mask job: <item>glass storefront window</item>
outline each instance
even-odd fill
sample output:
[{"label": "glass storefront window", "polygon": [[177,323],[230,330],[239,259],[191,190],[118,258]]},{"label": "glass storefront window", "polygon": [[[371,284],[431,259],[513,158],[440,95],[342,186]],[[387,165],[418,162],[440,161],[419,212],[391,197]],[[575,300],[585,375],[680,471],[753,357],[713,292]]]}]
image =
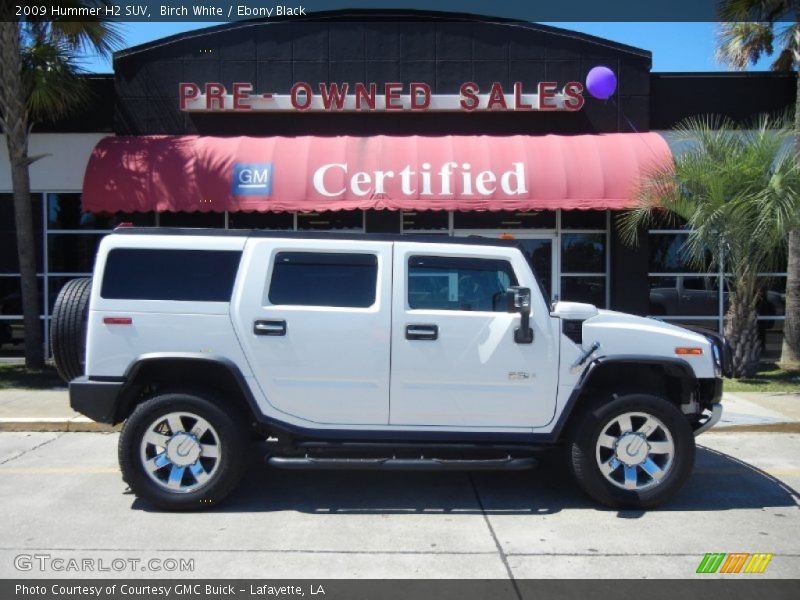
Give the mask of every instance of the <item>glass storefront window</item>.
[{"label": "glass storefront window", "polygon": [[784,327],[784,321],[781,319],[758,319],[759,335],[762,346],[762,358],[767,359],[776,360],[780,358],[782,348]]},{"label": "glass storefront window", "polygon": [[[18,273],[19,271],[13,198],[11,194],[0,194],[0,273]],[[42,215],[41,194],[31,194],[32,209],[34,225],[34,234],[36,254],[36,268],[38,273],[43,270],[42,257],[42,240],[43,234]]]},{"label": "glass storefront window", "polygon": [[606,302],[606,277],[568,276],[561,276],[561,300],[568,301],[589,303],[599,307],[604,307]]},{"label": "glass storefront window", "polygon": [[0,319],[0,357],[14,357],[22,355],[24,351],[24,327],[22,319]]},{"label": "glass storefront window", "polygon": [[104,234],[82,234],[48,233],[48,273],[92,273],[97,248]]},{"label": "glass storefront window", "polygon": [[231,229],[255,229],[278,230],[292,230],[294,227],[294,217],[293,213],[284,212],[280,213],[242,212],[230,212],[228,218],[228,227]]},{"label": "glass storefront window", "polygon": [[164,212],[159,214],[159,225],[165,227],[209,228],[224,228],[225,222],[224,213],[214,212]]},{"label": "glass storefront window", "polygon": [[538,280],[541,284],[548,299],[552,298],[552,252],[553,240],[548,238],[522,238],[515,241],[522,246],[525,255]]},{"label": "glass storefront window", "polygon": [[711,256],[708,252],[705,264],[699,265],[693,263],[688,254],[685,245],[688,239],[688,234],[677,234],[673,233],[663,234],[650,233],[649,240],[649,272],[654,273],[689,272],[694,272],[707,270],[711,262]]},{"label": "glass storefront window", "polygon": [[454,229],[499,229],[503,230],[520,229],[556,229],[556,211],[532,211],[526,212],[504,211],[470,211],[466,212],[456,211],[454,215]]},{"label": "glass storefront window", "polygon": [[[757,307],[759,317],[782,317],[785,315],[786,289],[786,275],[768,276],[761,277],[761,283],[764,287],[764,291]],[[724,295],[724,304],[723,311],[726,312],[729,306],[729,302],[732,293],[729,289],[729,281],[726,276]]]},{"label": "glass storefront window", "polygon": [[107,216],[106,223],[109,229],[113,229],[123,223],[130,224],[137,227],[150,227],[155,226],[156,220],[156,216],[154,212],[141,213],[143,212],[127,213],[120,212]]},{"label": "glass storefront window", "polygon": [[402,225],[403,231],[426,230],[449,230],[449,215],[448,211],[404,211],[402,215]]},{"label": "glass storefront window", "polygon": [[719,313],[719,276],[694,275],[679,275],[671,277],[649,277],[649,316],[707,316],[712,319]]},{"label": "glass storefront window", "polygon": [[561,237],[561,267],[562,273],[605,273],[605,267],[606,237],[605,233],[564,233]]},{"label": "glass storefront window", "polygon": [[691,265],[684,249],[684,245],[688,237],[687,235],[679,234],[651,234],[649,238],[649,272],[684,272],[696,270]]},{"label": "glass storefront window", "polygon": [[[783,340],[784,323],[783,319],[772,319],[767,318],[763,319],[758,319],[758,334],[762,349],[761,360],[776,360],[780,358]],[[727,318],[725,322],[727,325]]]},{"label": "glass storefront window", "polygon": [[128,213],[98,214],[83,212],[81,208],[81,193],[48,193],[47,198],[47,221],[49,230],[101,230],[112,229],[121,223],[130,223],[136,226],[153,226],[155,222],[155,216],[153,212],[143,213]]},{"label": "glass storefront window", "polygon": [[[0,279],[0,317],[7,317],[22,316],[21,277],[17,276],[2,276]],[[39,300],[41,304],[43,299],[41,295],[43,287],[43,283],[44,277],[40,276],[37,279],[39,292],[40,296]]]},{"label": "glass storefront window", "polygon": [[359,210],[353,210],[349,211],[332,211],[320,212],[298,213],[297,218],[297,226],[298,230],[354,230],[363,231],[364,223],[363,211]]},{"label": "glass storefront window", "polygon": [[5,276],[0,278],[0,316],[6,316],[22,315],[20,284],[21,277],[17,276]]},{"label": "glass storefront window", "polygon": [[670,230],[687,229],[686,221],[678,216],[665,213],[660,214],[655,214],[653,222],[649,224],[649,229],[654,230]]},{"label": "glass storefront window", "polygon": [[592,229],[605,231],[607,224],[607,211],[601,210],[562,210],[561,215],[561,229],[581,229],[588,230]]}]

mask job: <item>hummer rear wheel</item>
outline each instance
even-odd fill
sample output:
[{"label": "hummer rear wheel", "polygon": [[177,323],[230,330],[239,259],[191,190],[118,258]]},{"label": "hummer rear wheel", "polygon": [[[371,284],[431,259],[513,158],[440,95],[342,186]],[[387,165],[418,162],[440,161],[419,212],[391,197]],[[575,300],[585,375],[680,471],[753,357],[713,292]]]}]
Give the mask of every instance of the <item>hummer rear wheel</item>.
[{"label": "hummer rear wheel", "polygon": [[125,422],[119,441],[119,459],[123,477],[137,497],[166,510],[196,510],[209,507],[223,500],[233,489],[242,477],[248,457],[247,448],[248,434],[244,422],[234,410],[225,411],[203,394],[173,392],[158,395],[140,404]]}]

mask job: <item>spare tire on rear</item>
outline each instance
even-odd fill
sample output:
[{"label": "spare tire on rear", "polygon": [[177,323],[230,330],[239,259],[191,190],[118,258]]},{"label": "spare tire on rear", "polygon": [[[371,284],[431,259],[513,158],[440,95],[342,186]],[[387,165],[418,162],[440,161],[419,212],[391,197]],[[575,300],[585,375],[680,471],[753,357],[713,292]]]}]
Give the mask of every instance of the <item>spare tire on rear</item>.
[{"label": "spare tire on rear", "polygon": [[64,285],[57,296],[51,318],[50,340],[52,353],[57,371],[60,377],[67,382],[84,374],[85,353],[89,302],[91,289],[91,278],[81,278],[71,280]]}]

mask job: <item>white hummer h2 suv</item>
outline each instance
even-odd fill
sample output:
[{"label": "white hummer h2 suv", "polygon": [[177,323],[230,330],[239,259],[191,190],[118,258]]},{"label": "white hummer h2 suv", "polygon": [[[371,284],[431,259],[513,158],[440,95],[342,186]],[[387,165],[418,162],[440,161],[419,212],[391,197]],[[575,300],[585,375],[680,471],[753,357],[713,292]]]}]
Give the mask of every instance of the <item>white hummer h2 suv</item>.
[{"label": "white hummer h2 suv", "polygon": [[524,469],[535,465],[535,452],[558,444],[566,448],[570,467],[581,487],[598,502],[613,507],[654,508],[678,491],[693,469],[696,435],[712,427],[721,416],[722,381],[729,352],[722,337],[578,303],[548,301],[522,251],[513,242],[491,239],[249,231],[124,228],[104,238],[97,254],[93,278],[69,282],[58,298],[52,326],[53,349],[59,371],[68,379],[72,407],[98,422],[124,423],[118,444],[122,476],[136,495],[164,509],[202,509],[224,499],[242,477],[253,438],[267,442],[267,462],[274,467],[297,469]]}]

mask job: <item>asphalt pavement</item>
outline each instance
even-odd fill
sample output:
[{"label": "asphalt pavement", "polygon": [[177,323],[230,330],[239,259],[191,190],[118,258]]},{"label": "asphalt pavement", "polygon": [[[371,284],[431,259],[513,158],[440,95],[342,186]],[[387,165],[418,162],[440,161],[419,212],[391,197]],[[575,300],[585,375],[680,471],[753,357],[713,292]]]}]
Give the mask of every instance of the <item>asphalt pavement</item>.
[{"label": "asphalt pavement", "polygon": [[[583,496],[572,482],[557,451],[544,456],[538,469],[527,472],[467,473],[343,472],[297,472],[269,469],[255,452],[247,477],[226,503],[208,512],[176,514],[155,511],[126,490],[116,462],[117,433],[2,432],[0,440],[0,577],[227,577],[300,578],[684,578],[702,577],[795,578],[800,576],[800,434],[717,430],[701,436],[695,473],[676,499],[657,511],[607,511]],[[761,552],[774,554],[763,575],[696,575],[697,566],[707,552]]]}]

